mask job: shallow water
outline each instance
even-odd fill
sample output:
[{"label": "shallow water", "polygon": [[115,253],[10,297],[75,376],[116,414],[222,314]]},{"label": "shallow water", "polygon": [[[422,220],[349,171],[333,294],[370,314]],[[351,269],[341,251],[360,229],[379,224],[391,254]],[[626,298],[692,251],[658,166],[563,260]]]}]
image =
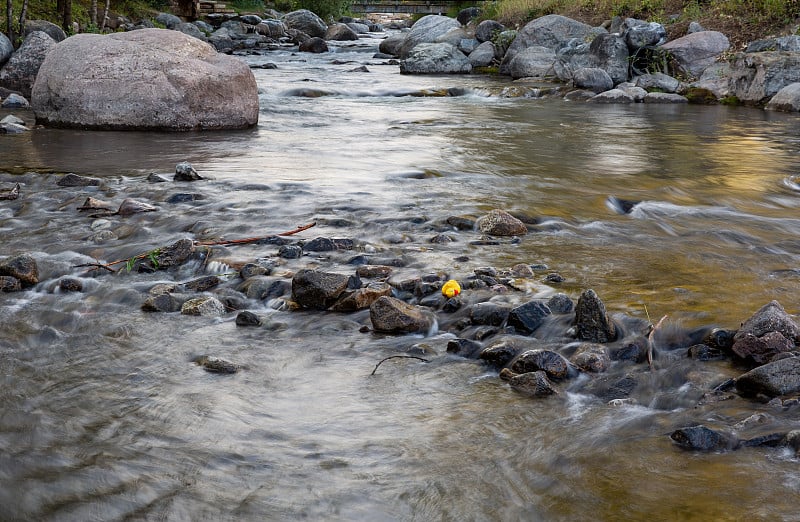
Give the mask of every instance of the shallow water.
[{"label": "shallow water", "polygon": [[[546,264],[521,292],[496,297],[513,304],[561,291],[574,298],[593,287],[610,311],[655,321],[663,315],[686,327],[713,325],[734,328],[772,298],[797,313],[800,120],[794,116],[741,108],[681,106],[595,106],[552,99],[498,97],[508,82],[493,78],[400,76],[396,67],[371,58],[378,41],[364,40],[319,57],[280,51],[246,58],[253,65],[274,61],[278,70],[253,69],[260,88],[261,112],[258,128],[242,132],[189,134],[83,132],[41,129],[0,141],[0,189],[20,181],[24,197],[0,204],[3,253],[34,251],[45,282],[26,292],[0,295],[0,520],[291,520],[588,520],[799,520],[796,505],[800,484],[797,460],[781,449],[755,448],[710,455],[681,452],[668,439],[673,429],[698,423],[727,428],[759,411],[771,415],[762,431],[797,429],[796,411],[783,412],[741,399],[696,408],[702,393],[742,371],[725,362],[693,363],[666,353],[654,370],[622,362],[614,371],[641,379],[635,405],[614,406],[584,392],[584,380],[562,386],[560,397],[536,401],[512,392],[490,367],[444,354],[449,333],[394,338],[359,332],[369,314],[288,313],[253,300],[248,308],[270,316],[273,328],[246,329],[234,325],[235,312],[217,320],[139,311],[148,288],[157,282],[192,279],[205,270],[196,262],[173,274],[86,274],[74,264],[122,259],[183,238],[204,239],[269,235],[315,221],[317,226],[297,237],[345,236],[357,240],[356,253],[308,256],[277,268],[280,275],[311,265],[346,272],[345,260],[359,253],[410,260],[400,274],[418,275],[438,271],[465,278],[477,267]],[[479,215],[494,207],[529,215],[538,223],[520,243],[473,246],[478,234],[444,228],[448,215]],[[159,205],[159,212],[95,220],[74,210],[90,195],[116,204],[131,196]],[[206,273],[257,258],[274,256],[277,246],[216,247]],[[151,171],[170,177],[177,162],[186,160],[210,180],[192,184],[147,183]],[[190,361],[207,352],[247,366],[234,376],[209,375]],[[387,362],[371,377],[376,362],[420,342],[437,353],[427,365],[410,359]],[[101,187],[65,189],[54,185],[64,171],[102,178]],[[54,288],[61,275],[81,276],[86,291],[67,295]],[[606,202],[609,196],[641,201],[630,214],[618,214]],[[165,203],[178,192],[200,193],[204,199],[188,203]],[[455,241],[443,245],[427,241],[444,229]],[[545,285],[543,276],[558,271],[566,282]],[[370,72],[349,72],[365,63]]]}]

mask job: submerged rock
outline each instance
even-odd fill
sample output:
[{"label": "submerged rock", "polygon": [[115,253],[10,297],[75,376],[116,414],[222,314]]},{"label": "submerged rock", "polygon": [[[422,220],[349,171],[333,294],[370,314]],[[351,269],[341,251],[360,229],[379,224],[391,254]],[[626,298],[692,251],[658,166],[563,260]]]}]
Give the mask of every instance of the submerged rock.
[{"label": "submerged rock", "polygon": [[203,355],[195,358],[193,362],[200,366],[205,370],[211,373],[228,374],[232,374],[237,373],[241,366],[231,362],[214,356]]},{"label": "submerged rock", "polygon": [[22,290],[21,280],[11,276],[0,275],[0,292],[15,292]]},{"label": "submerged rock", "polygon": [[734,449],[738,446],[738,440],[731,435],[722,432],[716,431],[702,425],[678,429],[669,436],[678,446],[684,449],[698,451],[722,451]]},{"label": "submerged rock", "polygon": [[517,391],[533,397],[544,397],[557,394],[556,390],[544,371],[536,371],[515,375],[509,379],[509,383],[512,388]]}]

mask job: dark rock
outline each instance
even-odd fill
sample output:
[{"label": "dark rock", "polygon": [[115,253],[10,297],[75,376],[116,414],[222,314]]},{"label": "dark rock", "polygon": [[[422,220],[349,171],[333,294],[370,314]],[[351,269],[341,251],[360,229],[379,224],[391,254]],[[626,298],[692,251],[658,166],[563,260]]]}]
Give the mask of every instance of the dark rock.
[{"label": "dark rock", "polygon": [[772,397],[800,392],[800,357],[788,357],[760,366],[740,376],[736,381],[736,389],[741,395],[749,397],[760,395]]},{"label": "dark rock", "polygon": [[152,260],[148,260],[153,269],[164,269],[183,264],[195,251],[194,243],[191,239],[185,238],[176,242],[169,246],[159,250],[155,256],[156,264],[152,263]]},{"label": "dark rock", "polygon": [[439,308],[446,302],[447,298],[439,293],[433,293],[425,296],[420,299],[418,305],[430,308]]},{"label": "dark rock", "polygon": [[122,216],[128,216],[140,213],[157,211],[158,208],[148,203],[131,198],[127,198],[121,203],[119,208],[115,214]]},{"label": "dark rock", "polygon": [[568,377],[570,368],[568,361],[558,353],[548,350],[537,349],[525,351],[514,360],[509,367],[513,372],[522,374],[530,372],[542,371],[546,373],[548,377],[555,379],[564,379]]},{"label": "dark rock", "polygon": [[185,203],[202,200],[206,199],[202,194],[192,193],[177,193],[172,195],[166,199],[166,203],[171,204]]},{"label": "dark rock", "polygon": [[392,274],[393,268],[389,266],[381,265],[372,265],[367,264],[357,267],[356,273],[359,277],[368,278],[387,278]]},{"label": "dark rock", "polygon": [[101,184],[99,179],[82,176],[70,173],[57,180],[56,185],[63,187],[75,187],[98,186]]},{"label": "dark rock", "polygon": [[509,316],[510,308],[505,305],[501,305],[491,302],[478,303],[470,307],[470,318],[473,324],[479,325],[502,326]]},{"label": "dark rock", "polygon": [[570,358],[570,362],[581,370],[586,372],[599,373],[606,372],[610,365],[610,358],[606,350],[605,346],[597,344],[583,343],[578,348],[575,354]]},{"label": "dark rock", "polygon": [[734,343],[734,337],[737,332],[734,330],[715,328],[703,339],[703,344],[729,353]]},{"label": "dark rock", "polygon": [[0,278],[0,292],[14,292],[21,291],[22,289],[21,281],[15,277],[2,275]]},{"label": "dark rock", "polygon": [[323,38],[328,27],[325,23],[319,16],[308,10],[301,9],[287,13],[283,17],[283,21],[289,29],[295,29],[313,37]]},{"label": "dark rock", "polygon": [[544,281],[550,283],[561,283],[565,281],[564,277],[557,273],[550,273],[545,276]]},{"label": "dark rock", "polygon": [[626,375],[621,378],[607,378],[599,377],[594,380],[587,386],[586,391],[595,395],[607,402],[628,399],[639,384],[632,375]]},{"label": "dark rock", "polygon": [[463,9],[457,14],[456,18],[458,22],[462,25],[467,25],[471,21],[477,18],[481,15],[482,11],[479,7],[473,7],[475,6]]},{"label": "dark rock", "polygon": [[174,29],[178,25],[182,23],[182,20],[177,16],[169,13],[165,13],[161,12],[156,16],[155,21],[161,24],[168,29]]},{"label": "dark rock", "polygon": [[247,279],[251,277],[258,276],[269,275],[272,269],[253,263],[247,263],[240,269],[239,274],[242,279]]},{"label": "dark rock", "polygon": [[238,290],[246,295],[249,299],[263,300],[279,297],[289,294],[291,290],[291,284],[283,279],[276,279],[258,275],[253,275],[245,280],[239,287]]},{"label": "dark rock", "polygon": [[630,50],[635,51],[641,48],[645,47],[658,45],[666,40],[667,34],[664,26],[656,22],[648,22],[631,18],[627,18],[623,23],[622,28],[625,40]]},{"label": "dark rock", "polygon": [[738,356],[744,359],[750,359],[757,364],[761,365],[770,361],[775,355],[792,351],[795,347],[794,342],[788,339],[778,332],[774,331],[766,334],[760,337],[747,333],[742,336],[737,335],[737,339],[733,347],[733,352]]},{"label": "dark rock", "polygon": [[475,341],[466,339],[454,339],[449,341],[446,348],[447,352],[467,358],[476,358],[479,354],[483,347],[481,344]]},{"label": "dark rock", "polygon": [[544,397],[556,394],[558,393],[544,371],[536,371],[513,376],[509,379],[509,383],[512,388],[517,391],[535,397]]},{"label": "dark rock", "polygon": [[379,298],[383,296],[391,296],[392,292],[391,286],[386,283],[374,282],[369,284],[365,287],[346,292],[332,305],[331,310],[337,312],[351,312],[369,308]]},{"label": "dark rock", "polygon": [[741,441],[740,446],[743,447],[776,447],[786,444],[786,433],[772,433],[770,434],[764,435]]},{"label": "dark rock", "polygon": [[305,269],[298,272],[292,280],[292,297],[301,307],[320,310],[325,310],[335,303],[348,286],[349,277],[346,275]]},{"label": "dark rock", "polygon": [[705,31],[692,33],[668,42],[662,46],[677,62],[681,71],[691,76],[699,77],[705,69],[716,62],[730,47],[730,42],[724,34],[716,31]]},{"label": "dark rock", "polygon": [[299,44],[299,52],[306,52],[318,54],[328,52],[328,48],[327,44],[323,38],[313,37]]},{"label": "dark rock", "polygon": [[574,72],[572,77],[573,83],[576,88],[589,90],[595,93],[599,93],[607,91],[614,87],[614,81],[608,73],[603,69],[591,67],[583,67],[578,69]]},{"label": "dark rock", "polygon": [[229,361],[213,356],[204,355],[195,358],[193,362],[200,366],[205,370],[211,373],[230,374],[237,373],[240,368],[240,366]]},{"label": "dark rock", "polygon": [[751,334],[756,337],[760,337],[769,332],[779,332],[788,339],[797,341],[800,337],[800,329],[793,319],[777,301],[773,300],[760,309],[743,324],[734,338],[734,341],[742,337],[746,334]]},{"label": "dark rock", "polygon": [[531,334],[542,325],[546,317],[552,314],[548,306],[538,301],[531,301],[520,306],[513,308],[508,315],[508,325],[513,327],[520,332]]},{"label": "dark rock", "polygon": [[278,250],[278,256],[284,259],[297,259],[303,256],[303,248],[298,245],[282,245]]},{"label": "dark rock", "polygon": [[583,292],[579,298],[576,310],[575,326],[578,339],[591,342],[600,343],[613,342],[616,338],[616,327],[607,314],[604,304],[593,290],[590,289]]},{"label": "dark rock", "polygon": [[353,240],[344,238],[330,238],[318,237],[303,244],[303,251],[314,251],[321,252],[341,250],[351,250],[354,246]]},{"label": "dark rock", "polygon": [[180,311],[187,299],[184,295],[169,293],[164,293],[157,295],[148,297],[142,305],[141,309],[146,312],[159,312],[170,313]]},{"label": "dark rock", "polygon": [[527,228],[524,223],[507,212],[499,209],[494,209],[488,214],[482,217],[477,220],[477,227],[481,233],[497,236],[515,236],[527,234]]},{"label": "dark rock", "polygon": [[491,20],[484,20],[478,24],[475,30],[475,38],[480,42],[490,42],[500,33],[505,30],[505,26],[497,21]]},{"label": "dark rock", "polygon": [[226,311],[224,304],[221,301],[214,297],[208,296],[199,297],[190,299],[184,303],[181,308],[181,315],[187,315],[209,317],[214,317],[224,315]]},{"label": "dark rock", "polygon": [[223,281],[217,276],[213,275],[209,275],[188,282],[184,284],[184,288],[197,292],[203,292],[211,289],[219,285]]},{"label": "dark rock", "polygon": [[505,366],[515,358],[520,353],[525,350],[524,346],[511,339],[503,339],[492,343],[481,351],[479,355],[480,359],[496,367],[501,367]]},{"label": "dark rock", "polygon": [[22,253],[5,259],[0,262],[0,276],[9,276],[18,279],[24,288],[35,285],[39,282],[39,275],[38,266],[35,259],[30,254]]},{"label": "dark rock", "polygon": [[612,348],[610,351],[609,355],[612,361],[632,361],[637,363],[641,363],[647,360],[647,353],[648,341],[644,338],[639,338],[632,340],[623,342],[622,347]]},{"label": "dark rock", "polygon": [[678,429],[669,436],[677,445],[683,449],[697,451],[722,451],[734,449],[738,446],[738,442],[733,436],[714,430],[702,425]]},{"label": "dark rock", "polygon": [[462,305],[462,300],[458,297],[454,297],[447,300],[442,307],[442,311],[446,313],[452,313],[460,309]]},{"label": "dark rock", "polygon": [[261,245],[268,245],[281,246],[290,244],[292,242],[290,239],[276,235],[272,235],[261,239],[255,243]]},{"label": "dark rock", "polygon": [[345,24],[341,23],[337,23],[328,26],[323,40],[336,41],[354,41],[358,40],[358,35],[352,28]]},{"label": "dark rock", "polygon": [[234,323],[238,326],[247,327],[256,327],[262,325],[262,321],[260,317],[256,314],[250,311],[245,310],[240,312],[237,316]]},{"label": "dark rock", "polygon": [[147,178],[147,181],[151,183],[161,183],[168,182],[169,180],[162,176],[156,173],[150,173]]},{"label": "dark rock", "polygon": [[717,348],[711,347],[705,344],[699,344],[688,347],[688,356],[693,359],[701,361],[707,361],[721,359],[725,357],[725,354]]},{"label": "dark rock", "polygon": [[435,319],[431,313],[419,307],[413,306],[393,297],[384,296],[377,299],[370,307],[370,317],[375,331],[389,333],[405,333],[428,332],[434,323]]},{"label": "dark rock", "polygon": [[567,314],[573,312],[575,306],[573,301],[566,294],[561,293],[553,295],[547,302],[547,305],[551,312],[555,314]]},{"label": "dark rock", "polygon": [[58,285],[59,289],[63,292],[83,292],[83,283],[80,279],[69,277],[65,277],[60,279]]},{"label": "dark rock", "polygon": [[611,79],[614,85],[627,81],[629,70],[629,49],[623,38],[614,34],[599,34],[592,41],[589,47],[589,54],[591,58],[591,66],[599,68],[605,71]]},{"label": "dark rock", "polygon": [[467,218],[455,216],[451,216],[446,219],[447,224],[452,226],[459,230],[468,231],[472,231],[475,227],[475,221]]},{"label": "dark rock", "polygon": [[42,31],[52,38],[56,42],[62,42],[67,36],[63,29],[59,26],[51,22],[44,20],[26,20],[23,34],[23,38],[36,31]]},{"label": "dark rock", "polygon": [[196,181],[204,179],[204,178],[200,176],[190,163],[186,162],[181,162],[176,165],[175,175],[174,173],[173,181],[190,182]]}]

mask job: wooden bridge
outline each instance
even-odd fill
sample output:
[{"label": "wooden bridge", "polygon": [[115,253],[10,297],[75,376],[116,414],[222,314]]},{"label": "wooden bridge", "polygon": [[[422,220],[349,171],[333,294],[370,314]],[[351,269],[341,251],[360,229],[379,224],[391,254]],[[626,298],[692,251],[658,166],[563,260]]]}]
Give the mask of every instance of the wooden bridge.
[{"label": "wooden bridge", "polygon": [[420,14],[443,14],[456,7],[465,3],[463,1],[451,0],[354,0],[349,10],[355,13],[397,13]]}]

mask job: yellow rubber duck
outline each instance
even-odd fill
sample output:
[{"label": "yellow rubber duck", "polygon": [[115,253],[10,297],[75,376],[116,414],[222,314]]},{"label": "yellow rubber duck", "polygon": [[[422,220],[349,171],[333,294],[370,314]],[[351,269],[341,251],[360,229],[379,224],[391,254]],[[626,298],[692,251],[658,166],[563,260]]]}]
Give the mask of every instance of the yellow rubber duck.
[{"label": "yellow rubber duck", "polygon": [[461,293],[461,289],[459,283],[455,280],[448,280],[442,287],[441,291],[444,296],[448,298],[452,298],[459,295]]}]

